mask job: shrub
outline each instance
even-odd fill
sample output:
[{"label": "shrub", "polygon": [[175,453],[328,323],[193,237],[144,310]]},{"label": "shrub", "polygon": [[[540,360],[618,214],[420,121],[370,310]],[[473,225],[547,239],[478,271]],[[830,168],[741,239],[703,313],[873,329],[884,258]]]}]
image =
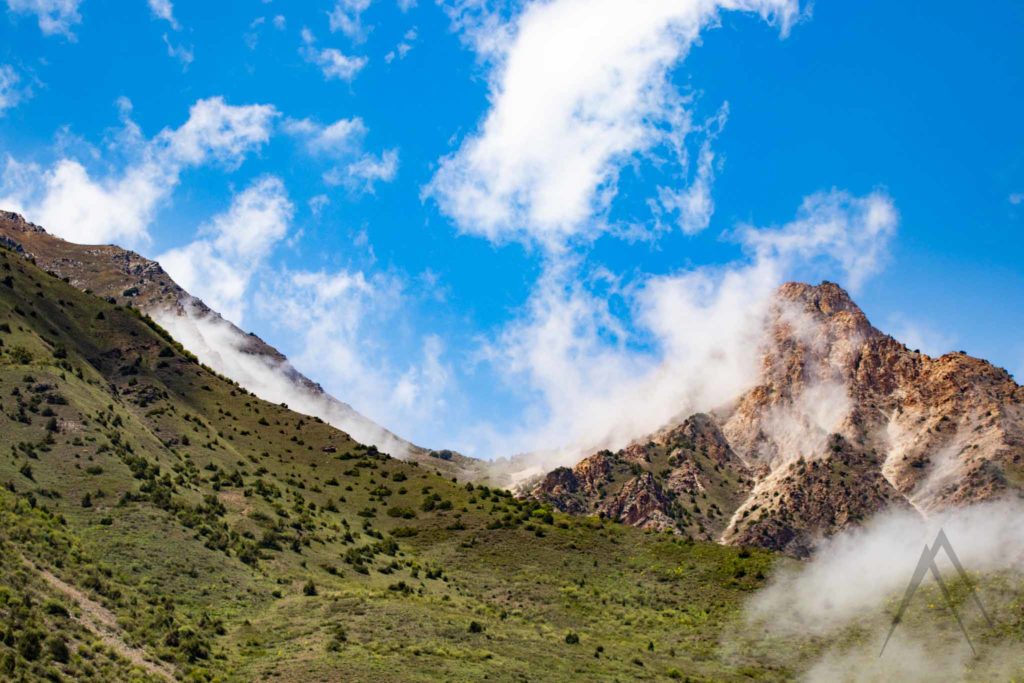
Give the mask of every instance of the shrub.
[{"label": "shrub", "polygon": [[53,660],[60,663],[67,663],[70,657],[70,653],[67,645],[63,639],[58,636],[53,636],[47,642],[47,648]]},{"label": "shrub", "polygon": [[406,519],[412,519],[416,517],[416,513],[411,508],[395,506],[388,509],[387,514],[391,517]]},{"label": "shrub", "polygon": [[38,659],[42,650],[42,636],[39,632],[33,631],[27,631],[17,638],[17,646],[19,654],[26,660],[31,662]]},{"label": "shrub", "polygon": [[565,644],[575,645],[580,642],[579,636],[574,632],[568,632],[565,637]]},{"label": "shrub", "polygon": [[303,594],[307,596],[317,596],[318,592],[314,582],[310,579],[303,587]]},{"label": "shrub", "polygon": [[12,360],[15,364],[26,365],[32,363],[33,359],[32,353],[26,348],[22,346],[13,346],[8,352]]},{"label": "shrub", "polygon": [[470,622],[468,629],[468,633],[477,634],[484,632],[484,626],[475,620]]}]

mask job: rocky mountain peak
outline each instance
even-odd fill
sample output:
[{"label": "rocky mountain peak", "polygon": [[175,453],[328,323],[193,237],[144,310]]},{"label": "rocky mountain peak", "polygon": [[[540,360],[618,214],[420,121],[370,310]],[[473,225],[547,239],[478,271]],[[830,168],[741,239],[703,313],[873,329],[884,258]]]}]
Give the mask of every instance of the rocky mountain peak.
[{"label": "rocky mountain peak", "polygon": [[7,229],[17,232],[26,232],[45,233],[46,231],[42,227],[30,222],[19,213],[4,210],[0,210],[0,221]]},{"label": "rocky mountain peak", "polygon": [[842,287],[829,281],[814,285],[792,282],[779,287],[767,312],[759,375],[750,389],[711,415],[695,415],[669,425],[617,452],[601,451],[561,474],[563,481],[545,480],[534,494],[557,505],[571,499],[571,509],[603,512],[646,528],[663,529],[668,518],[673,531],[701,538],[712,537],[727,543],[765,546],[804,555],[821,539],[887,508],[914,508],[926,514],[959,505],[1020,493],[1024,488],[1024,391],[1005,370],[959,352],[933,359],[910,349],[877,329]]}]

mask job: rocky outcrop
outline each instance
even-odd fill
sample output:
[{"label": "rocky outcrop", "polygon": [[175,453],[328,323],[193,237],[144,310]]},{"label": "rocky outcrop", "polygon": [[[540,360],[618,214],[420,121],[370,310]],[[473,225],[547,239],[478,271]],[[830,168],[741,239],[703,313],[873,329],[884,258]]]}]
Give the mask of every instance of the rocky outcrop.
[{"label": "rocky outcrop", "polygon": [[[910,349],[874,327],[842,288],[826,281],[818,286],[789,282],[777,291],[766,319],[760,374],[756,384],[731,404],[708,415],[692,416],[620,451],[590,456],[609,462],[602,490],[617,492],[613,507],[578,485],[573,494],[573,507],[607,512],[656,509],[672,520],[672,531],[700,537],[713,536],[726,543],[760,545],[799,555],[809,553],[818,541],[887,508],[915,508],[924,513],[1007,495],[1019,495],[1024,485],[1024,391],[1006,371],[958,351],[935,359]],[[561,495],[544,480],[533,494],[556,503]],[[621,481],[637,476],[639,467],[652,482],[627,488]],[[647,526],[645,515],[631,515]],[[617,518],[630,522],[623,512]]]},{"label": "rocky outcrop", "polygon": [[749,488],[748,471],[735,455],[714,420],[706,415],[698,414],[642,443],[636,442],[617,452],[601,451],[586,458],[572,468],[560,468],[551,472],[533,488],[532,495],[566,512],[599,515],[651,530],[673,532],[707,540],[716,539],[725,528],[727,520],[743,501]]}]

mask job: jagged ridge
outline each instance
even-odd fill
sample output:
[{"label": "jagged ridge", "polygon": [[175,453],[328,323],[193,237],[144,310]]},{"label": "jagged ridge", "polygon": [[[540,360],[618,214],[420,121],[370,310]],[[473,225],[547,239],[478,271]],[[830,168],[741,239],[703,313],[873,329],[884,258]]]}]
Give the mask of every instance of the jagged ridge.
[{"label": "jagged ridge", "polygon": [[828,281],[816,286],[790,282],[777,290],[767,321],[760,376],[755,386],[713,416],[695,416],[619,451],[595,453],[573,468],[553,471],[532,492],[562,509],[607,515],[641,527],[807,554],[819,540],[889,507],[914,507],[926,513],[1006,495],[1018,495],[1024,485],[1024,391],[1006,371],[958,351],[935,359],[910,349],[875,328],[842,288]]}]

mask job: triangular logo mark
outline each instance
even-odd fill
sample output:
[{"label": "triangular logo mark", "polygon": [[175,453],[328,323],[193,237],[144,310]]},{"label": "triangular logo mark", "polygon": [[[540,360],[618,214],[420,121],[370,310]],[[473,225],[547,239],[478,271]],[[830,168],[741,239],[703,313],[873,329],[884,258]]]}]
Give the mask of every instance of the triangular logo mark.
[{"label": "triangular logo mark", "polygon": [[940,529],[931,547],[925,545],[913,576],[908,586],[898,611],[894,618],[879,657],[883,654],[897,626],[900,622],[913,596],[929,570],[935,579],[941,590],[947,605],[953,614],[965,638],[973,653],[977,653],[937,566],[934,560],[940,550],[944,552],[966,585],[976,605],[981,612],[989,626],[993,627],[993,622],[983,605],[970,579],[943,530]]}]

